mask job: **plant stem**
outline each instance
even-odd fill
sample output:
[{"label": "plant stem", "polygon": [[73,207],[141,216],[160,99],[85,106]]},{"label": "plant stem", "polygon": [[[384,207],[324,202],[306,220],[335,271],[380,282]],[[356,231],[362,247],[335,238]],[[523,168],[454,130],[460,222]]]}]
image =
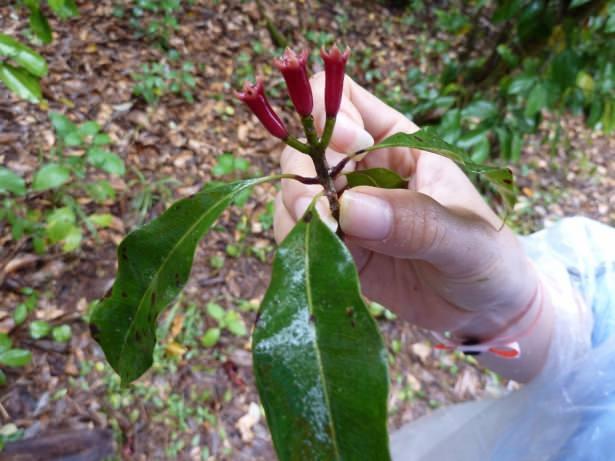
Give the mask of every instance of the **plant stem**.
[{"label": "plant stem", "polygon": [[309,115],[301,119],[302,123],[307,140],[310,146],[316,146],[319,142],[314,123],[313,115]]},{"label": "plant stem", "polygon": [[329,144],[332,136],[335,124],[336,119],[333,117],[327,117],[326,120],[325,125],[321,139],[320,144],[321,149],[322,147],[323,152]]},{"label": "plant stem", "polygon": [[306,144],[291,136],[288,136],[288,137],[284,139],[284,142],[291,147],[303,153],[311,155],[311,151],[310,146]]},{"label": "plant stem", "polygon": [[325,196],[327,197],[332,215],[336,221],[339,221],[340,208],[338,195],[332,178],[329,173],[329,166],[325,155],[325,151],[321,143],[317,148],[313,149],[311,156],[316,169],[317,176],[320,183],[324,187]]},{"label": "plant stem", "polygon": [[[330,142],[335,124],[335,117],[327,117],[322,136],[319,143],[315,137],[310,140],[310,155],[313,161],[320,184],[323,186],[326,198],[327,197],[332,215],[336,221],[339,221],[340,211],[339,198],[331,175],[329,166],[325,156],[326,149]],[[306,131],[306,136],[313,128],[313,119],[306,117],[304,124]],[[342,231],[338,227],[338,233]]]}]

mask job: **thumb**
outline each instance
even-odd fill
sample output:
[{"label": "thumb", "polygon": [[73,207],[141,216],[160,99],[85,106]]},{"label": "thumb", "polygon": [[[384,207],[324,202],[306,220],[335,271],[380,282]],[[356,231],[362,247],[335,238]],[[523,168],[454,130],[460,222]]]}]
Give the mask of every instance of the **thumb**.
[{"label": "thumb", "polygon": [[369,187],[358,187],[343,193],[341,198],[340,225],[345,235],[354,243],[375,252],[402,259],[420,259],[431,263],[447,274],[467,274],[469,269],[482,267],[498,258],[496,249],[492,242],[497,232],[486,222],[474,215],[458,213],[446,208],[429,196],[412,190],[384,189]]}]

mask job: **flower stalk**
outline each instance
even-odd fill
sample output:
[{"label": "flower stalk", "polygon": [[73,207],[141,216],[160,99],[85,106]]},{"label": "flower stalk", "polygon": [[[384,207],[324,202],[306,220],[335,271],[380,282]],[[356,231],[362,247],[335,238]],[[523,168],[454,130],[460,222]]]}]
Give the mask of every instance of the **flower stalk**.
[{"label": "flower stalk", "polygon": [[[311,157],[317,174],[313,179],[292,175],[294,179],[307,184],[319,184],[323,187],[325,195],[328,199],[332,216],[339,222],[340,207],[338,194],[334,184],[334,178],[340,173],[343,166],[329,167],[325,154],[332,137],[342,98],[346,63],[350,52],[348,48],[342,51],[335,45],[328,50],[320,49],[325,69],[325,109],[326,119],[322,134],[318,136],[312,114],[313,106],[313,97],[308,77],[307,64],[308,53],[304,51],[297,53],[287,48],[281,57],[274,60],[274,65],[281,73],[285,81],[288,92],[296,112],[300,116],[306,139],[306,143],[289,135],[285,125],[270,105],[265,95],[262,77],[257,79],[255,83],[246,82],[243,87],[243,91],[235,93],[238,98],[247,105],[271,134],[283,140],[287,145]],[[338,227],[338,235],[342,235]]]}]

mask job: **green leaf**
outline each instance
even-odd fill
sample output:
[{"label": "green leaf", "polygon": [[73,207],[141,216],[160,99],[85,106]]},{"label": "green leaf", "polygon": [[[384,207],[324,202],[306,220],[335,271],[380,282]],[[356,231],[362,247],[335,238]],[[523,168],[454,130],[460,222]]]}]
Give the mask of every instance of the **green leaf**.
[{"label": "green leaf", "polygon": [[482,100],[478,100],[471,103],[463,109],[461,114],[464,118],[471,117],[480,119],[480,120],[495,116],[497,113],[497,106],[493,102]]},{"label": "green leaf", "polygon": [[219,339],[222,331],[218,328],[210,328],[205,332],[201,338],[201,343],[205,348],[210,348],[216,345]]},{"label": "green leaf", "polygon": [[12,345],[12,342],[10,338],[7,333],[1,332],[0,333],[0,353],[10,349]]},{"label": "green leaf", "polygon": [[207,304],[206,309],[208,315],[214,319],[219,322],[223,322],[222,321],[225,315],[225,310],[219,305],[215,303],[211,302]]},{"label": "green leaf", "polygon": [[10,90],[19,97],[32,103],[37,103],[41,101],[42,97],[42,93],[38,79],[23,69],[14,67],[8,64],[0,62],[0,79],[6,86]]},{"label": "green leaf", "polygon": [[100,133],[95,136],[93,140],[93,145],[98,146],[107,145],[111,143],[111,139],[109,135],[106,133]]},{"label": "green leaf", "polygon": [[48,70],[47,64],[44,58],[39,54],[30,48],[9,36],[4,34],[0,33],[0,56],[4,56],[10,59],[31,74],[37,77],[41,77],[46,75]]},{"label": "green leaf", "polygon": [[26,191],[24,178],[22,178],[12,171],[4,167],[0,167],[0,194],[5,193],[12,193],[20,196],[25,195]]},{"label": "green leaf", "polygon": [[87,217],[96,227],[101,228],[109,227],[113,221],[113,215],[106,213],[102,214],[93,214]]},{"label": "green leaf", "polygon": [[0,353],[0,365],[11,367],[21,367],[26,365],[30,363],[32,356],[30,351],[22,349],[11,349]]},{"label": "green leaf", "polygon": [[514,78],[513,78],[508,87],[508,95],[522,94],[527,93],[532,87],[536,81],[536,77],[524,75],[520,75]]},{"label": "green leaf", "polygon": [[243,336],[247,335],[247,329],[245,324],[241,316],[237,312],[233,311],[228,311],[224,318],[224,327],[228,330],[233,334],[237,336]]},{"label": "green leaf", "polygon": [[66,145],[70,147],[78,147],[82,145],[83,143],[83,138],[79,131],[78,132],[77,130],[66,133],[63,140]]},{"label": "green leaf", "polygon": [[234,182],[207,188],[192,196],[178,201],[159,217],[126,237],[118,248],[118,274],[110,296],[98,303],[91,316],[92,334],[102,347],[110,364],[119,374],[124,382],[129,382],[141,376],[152,364],[152,356],[156,338],[156,321],[161,311],[174,300],[187,281],[191,268],[196,245],[200,239],[231,201],[236,194],[247,188],[271,178],[261,178]]},{"label": "green leaf", "polygon": [[385,168],[371,168],[373,169],[360,170],[345,174],[349,187],[365,186],[369,186],[392,189],[407,188],[408,182],[396,173],[395,172]]},{"label": "green leaf", "polygon": [[88,150],[86,155],[89,163],[109,173],[121,176],[125,173],[125,166],[123,160],[118,155],[100,148],[98,147],[93,147]]},{"label": "green leaf", "polygon": [[37,320],[31,322],[29,328],[30,332],[30,336],[34,339],[39,339],[43,338],[49,334],[51,330],[50,324],[44,321]]},{"label": "green leaf", "polygon": [[82,240],[82,230],[78,227],[73,227],[69,232],[64,239],[64,243],[62,249],[66,253],[73,251],[79,247]]},{"label": "green leaf", "polygon": [[47,19],[42,13],[40,9],[36,7],[36,9],[31,10],[29,21],[31,29],[34,33],[43,43],[48,44],[52,42],[52,31]]},{"label": "green leaf", "polygon": [[471,158],[473,162],[481,164],[485,162],[488,159],[490,151],[490,143],[488,137],[484,136],[474,147],[472,150]]},{"label": "green leaf", "polygon": [[50,8],[62,19],[66,19],[78,16],[78,8],[74,0],[47,0]]},{"label": "green leaf", "polygon": [[96,135],[100,130],[100,127],[96,121],[88,121],[79,125],[78,130],[78,131],[83,137]]},{"label": "green leaf", "polygon": [[54,210],[47,218],[46,235],[52,243],[56,243],[66,238],[75,226],[75,215],[72,209],[68,207],[63,207]]},{"label": "green leaf", "polygon": [[494,12],[492,17],[492,21],[497,23],[498,22],[506,21],[510,19],[518,13],[523,6],[524,1],[520,0],[505,0],[498,2],[498,6]]},{"label": "green leaf", "polygon": [[501,197],[505,205],[511,210],[516,202],[517,194],[517,189],[514,183],[514,177],[512,171],[507,168],[500,168],[477,164],[478,163],[466,162],[465,167],[466,171],[476,173],[482,175],[499,194]]},{"label": "green leaf", "polygon": [[105,180],[101,180],[93,183],[86,184],[87,191],[91,198],[100,203],[105,201],[109,199],[114,199],[115,195],[115,191],[109,182]]},{"label": "green leaf", "polygon": [[53,339],[57,342],[64,343],[68,342],[71,338],[72,334],[71,327],[68,325],[61,325],[53,328],[51,332]]},{"label": "green leaf", "polygon": [[34,176],[33,181],[33,189],[36,191],[41,191],[58,188],[70,179],[70,171],[65,167],[61,165],[53,163],[44,165]]},{"label": "green leaf", "polygon": [[566,49],[555,56],[551,62],[551,80],[559,85],[560,89],[563,90],[576,84],[576,78],[581,66],[581,61],[578,55],[571,49]]},{"label": "green leaf", "polygon": [[15,325],[19,325],[23,323],[26,319],[28,315],[28,310],[26,304],[22,303],[18,305],[13,313],[13,319],[15,323]]},{"label": "green leaf", "polygon": [[54,112],[50,112],[49,117],[52,125],[58,135],[64,138],[70,133],[77,131],[77,125],[70,121],[69,118],[62,114]]},{"label": "green leaf", "polygon": [[271,282],[262,302],[253,336],[253,358],[255,378],[279,460],[390,460],[386,423],[388,386],[387,354],[377,327],[360,292],[357,272],[351,255],[343,243],[321,220],[311,207],[296,225],[277,250]]},{"label": "green leaf", "polygon": [[524,113],[526,117],[534,117],[541,109],[547,105],[548,94],[547,89],[542,83],[537,83],[532,89],[528,96],[528,97]]},{"label": "green leaf", "polygon": [[516,190],[512,173],[508,168],[500,168],[477,164],[471,160],[463,150],[444,141],[430,131],[423,129],[412,134],[406,133],[397,133],[390,136],[379,143],[364,150],[366,152],[384,148],[399,147],[404,147],[420,149],[444,156],[454,161],[463,169],[467,172],[482,174],[500,194],[507,205],[512,207],[516,200]]}]

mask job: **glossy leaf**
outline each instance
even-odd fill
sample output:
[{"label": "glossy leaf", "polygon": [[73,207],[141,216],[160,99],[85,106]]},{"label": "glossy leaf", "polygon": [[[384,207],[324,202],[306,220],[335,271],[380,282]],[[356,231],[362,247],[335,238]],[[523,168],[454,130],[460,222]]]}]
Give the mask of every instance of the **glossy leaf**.
[{"label": "glossy leaf", "polygon": [[513,207],[516,200],[516,189],[514,183],[514,178],[510,169],[506,168],[500,168],[477,164],[469,158],[465,151],[444,141],[430,131],[421,130],[412,134],[406,133],[397,133],[366,149],[364,152],[385,148],[398,147],[406,147],[419,149],[442,155],[454,161],[465,171],[480,174],[490,183],[502,197],[507,206]]},{"label": "glossy leaf", "polygon": [[232,200],[234,196],[243,190],[267,179],[262,178],[235,182],[206,188],[193,196],[178,201],[159,217],[141,228],[131,233],[123,240],[118,249],[118,274],[110,294],[95,307],[91,317],[92,334],[102,347],[110,364],[118,373],[125,383],[139,378],[151,365],[153,351],[156,340],[156,321],[163,309],[174,300],[185,284],[190,273],[197,243]]},{"label": "glossy leaf", "polygon": [[70,171],[65,167],[59,164],[49,163],[51,164],[44,165],[35,175],[33,179],[33,189],[36,191],[40,191],[57,188],[67,182],[70,178]]},{"label": "glossy leaf", "polygon": [[390,460],[386,425],[388,384],[386,351],[376,325],[360,293],[358,278],[352,257],[343,243],[310,208],[277,249],[271,282],[262,303],[253,336],[253,357],[255,378],[279,460]]},{"label": "glossy leaf", "polygon": [[36,104],[42,100],[42,93],[38,79],[21,68],[15,67],[5,63],[0,62],[0,81],[2,81],[7,88],[20,98]]},{"label": "glossy leaf", "polygon": [[406,189],[409,183],[395,172],[385,168],[371,168],[373,169],[359,170],[345,174],[349,187],[368,186],[391,189],[402,188]]},{"label": "glossy leaf", "polygon": [[39,54],[30,48],[9,36],[4,34],[0,33],[0,56],[4,56],[10,59],[24,69],[29,73],[37,77],[41,77],[47,75],[47,64],[44,58]]},{"label": "glossy leaf", "polygon": [[26,191],[25,186],[25,182],[22,178],[12,171],[4,167],[0,167],[0,194],[11,193],[17,195],[24,195]]}]

